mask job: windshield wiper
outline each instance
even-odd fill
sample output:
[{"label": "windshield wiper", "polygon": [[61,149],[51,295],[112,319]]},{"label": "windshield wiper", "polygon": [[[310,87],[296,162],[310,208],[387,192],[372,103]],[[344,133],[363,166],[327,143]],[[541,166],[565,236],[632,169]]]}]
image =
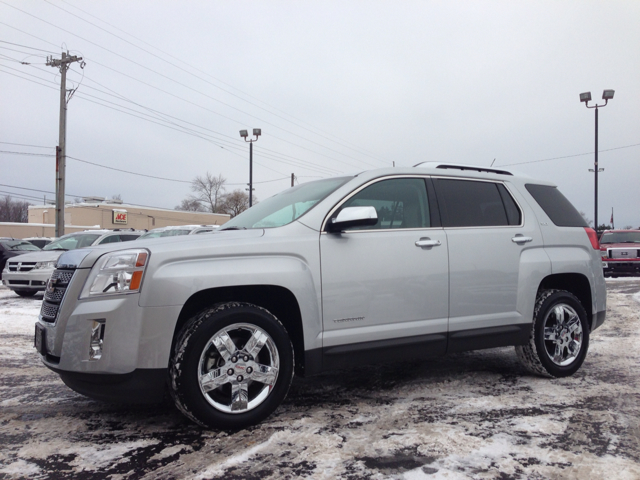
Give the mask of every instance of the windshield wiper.
[{"label": "windshield wiper", "polygon": [[56,251],[60,250],[64,251],[68,251],[68,249],[64,248],[50,248],[46,250],[49,251]]},{"label": "windshield wiper", "polygon": [[232,227],[223,228],[218,230],[218,231],[231,230],[246,230],[247,228],[248,227],[244,227],[230,226]]}]

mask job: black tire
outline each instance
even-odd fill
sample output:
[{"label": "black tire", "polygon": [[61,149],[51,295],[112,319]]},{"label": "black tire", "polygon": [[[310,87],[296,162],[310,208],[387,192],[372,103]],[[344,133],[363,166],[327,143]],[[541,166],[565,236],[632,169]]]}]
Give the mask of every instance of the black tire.
[{"label": "black tire", "polygon": [[529,342],[525,345],[515,347],[518,356],[527,369],[533,373],[549,377],[564,377],[572,375],[580,368],[587,354],[589,342],[589,327],[585,310],[578,298],[569,292],[561,290],[544,290],[539,292],[534,310],[532,329]]},{"label": "black tire", "polygon": [[35,290],[14,290],[14,292],[18,295],[22,297],[32,297],[36,295],[37,291]]},{"label": "black tire", "polygon": [[234,430],[257,424],[272,414],[285,398],[292,381],[294,370],[294,352],[287,331],[277,318],[265,309],[246,303],[230,302],[214,306],[191,318],[184,326],[178,335],[170,364],[170,392],[178,409],[189,418],[204,427]]}]

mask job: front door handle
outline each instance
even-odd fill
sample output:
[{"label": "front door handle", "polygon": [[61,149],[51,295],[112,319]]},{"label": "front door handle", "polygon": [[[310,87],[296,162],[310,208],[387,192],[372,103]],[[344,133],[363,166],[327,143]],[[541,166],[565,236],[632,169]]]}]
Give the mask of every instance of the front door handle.
[{"label": "front door handle", "polygon": [[518,234],[510,240],[515,243],[520,244],[522,244],[527,243],[532,241],[533,239],[532,237],[524,236],[520,234]]},{"label": "front door handle", "polygon": [[431,240],[430,238],[426,237],[427,238],[422,238],[419,240],[415,242],[415,245],[419,247],[429,247],[440,246],[442,243],[438,240]]}]

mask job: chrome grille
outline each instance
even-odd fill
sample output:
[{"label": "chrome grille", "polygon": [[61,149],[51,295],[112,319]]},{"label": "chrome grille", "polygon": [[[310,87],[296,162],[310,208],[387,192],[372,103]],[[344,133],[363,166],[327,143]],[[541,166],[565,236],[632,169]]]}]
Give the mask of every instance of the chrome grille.
[{"label": "chrome grille", "polygon": [[61,270],[57,269],[52,274],[45,290],[44,298],[41,309],[41,314],[42,320],[49,322],[55,322],[59,310],[67,288],[74,274],[75,270]]},{"label": "chrome grille", "polygon": [[59,306],[59,305],[47,303],[48,302],[43,302],[41,309],[41,314],[44,320],[51,321],[55,320]]},{"label": "chrome grille", "polygon": [[26,272],[30,271],[35,267],[36,263],[37,262],[9,262],[9,271],[14,272]]}]

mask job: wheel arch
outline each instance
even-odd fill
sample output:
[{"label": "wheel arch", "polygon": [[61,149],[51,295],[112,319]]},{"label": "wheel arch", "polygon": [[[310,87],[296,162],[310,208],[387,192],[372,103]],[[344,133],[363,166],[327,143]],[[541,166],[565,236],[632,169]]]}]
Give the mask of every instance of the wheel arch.
[{"label": "wheel arch", "polygon": [[295,358],[295,374],[303,375],[305,370],[304,337],[301,312],[298,300],[290,290],[284,287],[275,285],[243,285],[212,288],[200,291],[192,295],[183,306],[174,329],[171,351],[174,349],[177,335],[188,320],[199,312],[214,305],[233,301],[249,303],[264,308],[278,318],[287,331],[293,345]]},{"label": "wheel arch", "polygon": [[540,282],[539,290],[555,289],[568,291],[577,297],[582,304],[587,315],[588,325],[593,325],[592,319],[593,315],[593,311],[592,292],[590,283],[586,276],[578,273],[562,273],[560,274],[553,274],[546,277]]}]

